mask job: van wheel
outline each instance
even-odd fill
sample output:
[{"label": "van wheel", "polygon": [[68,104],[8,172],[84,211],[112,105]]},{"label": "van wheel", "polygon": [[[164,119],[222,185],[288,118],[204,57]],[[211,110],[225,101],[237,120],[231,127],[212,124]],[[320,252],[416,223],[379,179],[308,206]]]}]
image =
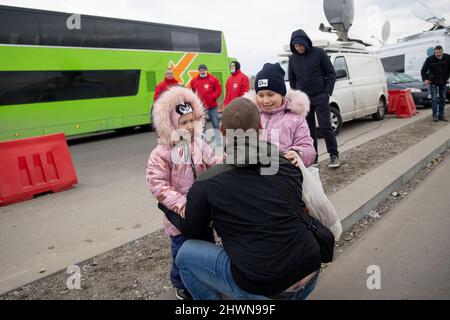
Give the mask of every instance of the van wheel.
[{"label": "van wheel", "polygon": [[377,111],[376,113],[372,114],[372,118],[375,120],[382,120],[385,118],[386,112],[386,103],[383,97],[382,96],[379,100]]},{"label": "van wheel", "polygon": [[333,106],[330,106],[330,120],[333,131],[336,137],[338,135],[342,128],[343,124],[342,118],[338,109]]}]

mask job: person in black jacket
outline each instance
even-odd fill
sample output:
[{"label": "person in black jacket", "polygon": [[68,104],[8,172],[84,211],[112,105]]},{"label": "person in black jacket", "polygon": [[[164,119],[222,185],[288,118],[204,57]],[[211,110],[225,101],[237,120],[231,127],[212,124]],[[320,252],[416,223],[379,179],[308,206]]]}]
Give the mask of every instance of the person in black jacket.
[{"label": "person in black jacket", "polygon": [[333,91],[336,78],[336,74],[333,66],[329,58],[323,49],[312,46],[312,41],[304,31],[300,29],[293,32],[291,37],[290,46],[292,54],[289,59],[289,79],[290,87],[305,92],[309,97],[311,102],[309,114],[307,116],[307,120],[311,136],[314,141],[314,146],[318,155],[315,114],[316,114],[320,129],[325,140],[328,153],[330,154],[330,160],[329,167],[336,168],[340,166],[340,162],[338,148],[335,136],[330,121],[330,114],[329,99]]},{"label": "person in black jacket", "polygon": [[[235,299],[303,299],[314,289],[321,264],[320,248],[313,234],[299,217],[304,211],[304,204],[302,200],[302,175],[300,170],[286,159],[281,158],[276,145],[257,139],[260,126],[260,114],[254,103],[245,98],[236,98],[224,109],[222,117],[222,134],[227,130],[226,142],[227,162],[232,164],[220,164],[202,173],[188,192],[184,219],[181,224],[180,229],[188,238],[197,239],[201,236],[211,223],[222,241],[223,247],[202,240],[187,240],[179,250],[176,260],[183,282],[194,299],[222,299],[226,296]],[[262,174],[276,174],[295,195],[299,203],[295,207],[284,198]],[[241,133],[254,132],[253,138]],[[236,135],[230,138],[229,131]]]},{"label": "person in black jacket", "polygon": [[[422,80],[430,87],[432,99],[432,109],[433,121],[437,122],[438,120],[447,121],[444,115],[445,102],[447,94],[447,85],[450,75],[450,55],[444,54],[442,46],[439,45],[435,47],[434,55],[428,57],[424,63],[421,72]],[[439,110],[437,106],[437,94],[439,91]]]}]

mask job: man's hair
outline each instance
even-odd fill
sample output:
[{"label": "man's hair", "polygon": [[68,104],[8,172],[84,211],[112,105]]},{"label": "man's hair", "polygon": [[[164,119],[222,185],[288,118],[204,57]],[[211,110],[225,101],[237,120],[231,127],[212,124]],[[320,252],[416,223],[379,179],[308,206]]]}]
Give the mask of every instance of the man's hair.
[{"label": "man's hair", "polygon": [[230,129],[234,130],[239,129],[246,131],[250,129],[258,130],[260,126],[260,122],[261,120],[259,111],[256,105],[250,100],[246,98],[241,97],[233,100],[224,110],[222,114],[222,125],[224,130]]},{"label": "man's hair", "polygon": [[443,50],[443,47],[441,45],[437,45],[435,48],[435,50]]}]

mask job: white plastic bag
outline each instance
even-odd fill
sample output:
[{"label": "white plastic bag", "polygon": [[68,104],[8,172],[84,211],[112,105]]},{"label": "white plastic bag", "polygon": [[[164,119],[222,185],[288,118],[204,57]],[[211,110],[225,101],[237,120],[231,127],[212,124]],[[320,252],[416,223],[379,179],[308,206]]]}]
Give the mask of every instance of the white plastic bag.
[{"label": "white plastic bag", "polygon": [[302,172],[303,177],[302,192],[303,194],[302,198],[310,215],[317,219],[333,233],[336,241],[338,240],[342,232],[342,227],[336,211],[323,190],[319,175],[319,169],[315,167],[306,168],[303,162],[299,156],[297,156],[298,165]]}]

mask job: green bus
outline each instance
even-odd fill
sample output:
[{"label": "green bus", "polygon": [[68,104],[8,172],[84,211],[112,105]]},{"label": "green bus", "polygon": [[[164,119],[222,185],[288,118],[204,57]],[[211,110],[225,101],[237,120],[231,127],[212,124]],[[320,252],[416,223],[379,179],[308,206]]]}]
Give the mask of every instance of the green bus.
[{"label": "green bus", "polygon": [[210,72],[218,78],[225,91],[225,81],[229,75],[229,61],[224,37],[221,31],[136,21],[4,6],[0,6],[0,141],[62,132],[70,136],[114,129],[123,130],[137,126],[150,126],[155,85],[163,79],[166,68],[172,67],[176,78],[186,86],[196,74],[199,63],[207,64]]}]

